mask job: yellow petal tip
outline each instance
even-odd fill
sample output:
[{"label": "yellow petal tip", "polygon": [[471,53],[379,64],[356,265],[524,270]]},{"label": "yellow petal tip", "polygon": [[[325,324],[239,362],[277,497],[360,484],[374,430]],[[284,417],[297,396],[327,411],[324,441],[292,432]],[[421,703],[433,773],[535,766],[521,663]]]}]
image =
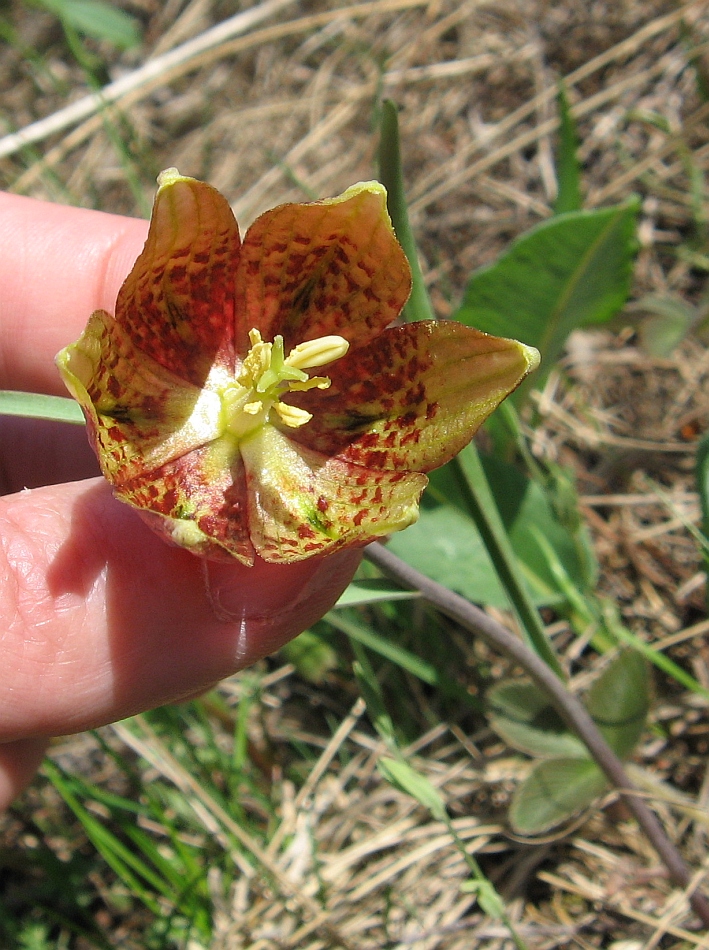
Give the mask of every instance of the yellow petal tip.
[{"label": "yellow petal tip", "polygon": [[532,346],[521,343],[519,345],[527,364],[526,372],[529,373],[535,370],[540,365],[541,357],[539,350]]},{"label": "yellow petal tip", "polygon": [[179,171],[176,167],[170,167],[158,173],[157,180],[159,190],[173,184],[179,180],[185,180],[186,176],[181,175]]}]

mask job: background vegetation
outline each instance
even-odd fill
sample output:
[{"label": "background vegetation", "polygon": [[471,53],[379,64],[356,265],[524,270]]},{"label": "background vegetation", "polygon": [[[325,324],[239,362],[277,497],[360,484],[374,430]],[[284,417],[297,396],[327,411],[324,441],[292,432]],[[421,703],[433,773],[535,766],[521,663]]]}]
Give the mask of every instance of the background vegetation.
[{"label": "background vegetation", "polygon": [[[375,174],[383,99],[398,103],[404,178],[412,227],[434,311],[498,331],[507,313],[506,331],[547,349],[546,374],[480,435],[484,467],[494,493],[520,503],[500,510],[529,595],[536,602],[560,668],[615,744],[701,886],[707,867],[709,649],[704,567],[705,455],[696,451],[706,430],[709,382],[704,330],[708,260],[705,174],[709,163],[709,18],[705,2],[533,0],[377,0],[365,3],[276,0],[254,5],[208,0],[137,0],[107,5],[86,0],[0,4],[0,185],[19,193],[116,212],[147,215],[158,170],[173,164],[227,193],[242,227],[275,203],[334,194]],[[367,566],[349,600],[286,650],[229,680],[203,699],[57,742],[41,776],[0,822],[0,946],[12,948],[400,948],[460,950],[473,946],[692,947],[704,945],[699,923],[628,812],[510,661]],[[393,540],[393,549],[515,630],[520,624],[484,552],[469,500],[446,472],[434,479],[420,525]],[[530,286],[523,270],[531,228],[536,272],[569,250],[564,279],[534,324],[527,306],[516,327],[513,277]],[[596,293],[594,310],[562,316],[581,274]],[[558,778],[573,800],[560,803],[548,784]],[[639,702],[608,713],[614,701],[630,695]],[[505,269],[471,274],[507,255]],[[247,27],[231,18],[248,8],[255,14]]]}]

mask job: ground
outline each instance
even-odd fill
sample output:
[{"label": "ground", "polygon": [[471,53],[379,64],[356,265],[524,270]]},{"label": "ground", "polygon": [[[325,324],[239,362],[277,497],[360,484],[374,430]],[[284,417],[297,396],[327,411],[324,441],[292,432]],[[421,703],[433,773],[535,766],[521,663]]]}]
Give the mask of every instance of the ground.
[{"label": "ground", "polygon": [[[377,109],[383,96],[399,104],[405,183],[427,284],[439,318],[450,315],[472,270],[493,261],[515,237],[551,215],[556,194],[557,89],[561,77],[577,121],[585,207],[596,208],[640,196],[638,254],[628,305],[610,326],[577,333],[538,396],[529,428],[533,453],[572,472],[600,566],[599,593],[612,599],[627,627],[709,688],[705,579],[695,529],[701,520],[694,471],[696,446],[708,427],[709,363],[702,331],[709,264],[705,177],[709,166],[709,10],[706,3],[663,0],[377,0],[368,4],[313,0],[262,4],[262,21],[190,56],[190,42],[252,4],[206,0],[126,0],[116,5],[138,19],[143,40],[130,50],[87,39],[82,68],[55,16],[38,6],[13,0],[0,5],[5,44],[0,50],[0,186],[22,194],[125,214],[148,215],[156,173],[168,166],[210,182],[230,198],[242,229],[269,206],[334,194],[375,174]],[[461,884],[469,873],[448,832],[411,798],[390,787],[375,769],[384,747],[368,722],[351,667],[352,641],[329,628],[326,660],[309,679],[300,655],[280,655],[229,681],[199,704],[55,742],[49,767],[0,824],[0,931],[8,947],[354,948],[438,950],[511,945],[508,929],[484,914]],[[502,894],[520,937],[533,950],[560,947],[666,948],[704,946],[698,923],[638,829],[612,795],[556,834],[520,841],[506,824],[506,807],[529,764],[492,734],[483,717],[392,664],[376,666],[405,751],[445,795],[456,831]],[[633,763],[660,781],[650,797],[667,830],[706,887],[709,724],[706,699],[658,672],[651,719]],[[473,694],[512,672],[508,662],[416,604],[362,618],[428,661],[436,658],[432,640],[446,638],[450,672]],[[194,847],[196,884],[190,900],[141,876],[115,845],[116,865],[105,859],[102,821],[122,844],[156,865]],[[653,297],[681,303],[696,314],[693,329],[666,353],[647,348]],[[562,617],[549,615],[549,631],[577,686],[592,676],[596,659]],[[96,84],[116,83],[138,77],[117,103],[73,119],[67,111]],[[137,803],[139,840],[114,796]],[[129,888],[119,858],[140,880]]]}]

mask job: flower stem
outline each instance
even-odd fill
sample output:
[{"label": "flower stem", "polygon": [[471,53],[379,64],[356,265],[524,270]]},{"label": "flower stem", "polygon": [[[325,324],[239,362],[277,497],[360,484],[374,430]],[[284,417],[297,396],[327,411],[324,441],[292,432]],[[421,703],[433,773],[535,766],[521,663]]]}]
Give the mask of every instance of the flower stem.
[{"label": "flower stem", "polygon": [[[515,660],[548,696],[566,723],[584,742],[593,758],[620,795],[665,865],[673,882],[684,889],[691,885],[691,874],[679,852],[668,838],[658,819],[642,798],[628,776],[622,763],[608,745],[587,710],[566,688],[562,681],[536,653],[504,627],[467,600],[417,571],[378,543],[371,543],[365,550],[365,556],[382,571],[405,587],[417,590],[439,610],[473,633],[480,636],[491,646]],[[709,902],[702,893],[694,890],[687,895],[690,904],[705,926],[709,926]]]}]

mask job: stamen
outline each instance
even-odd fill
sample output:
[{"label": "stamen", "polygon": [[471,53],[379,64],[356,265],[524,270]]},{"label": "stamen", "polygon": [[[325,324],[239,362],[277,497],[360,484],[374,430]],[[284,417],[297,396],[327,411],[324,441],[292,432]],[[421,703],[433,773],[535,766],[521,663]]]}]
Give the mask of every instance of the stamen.
[{"label": "stamen", "polygon": [[328,377],[312,377],[303,382],[293,382],[289,384],[289,390],[294,392],[301,391],[307,391],[313,388],[326,389],[331,386],[331,379]]},{"label": "stamen", "polygon": [[342,337],[337,335],[329,335],[299,344],[293,348],[285,359],[285,363],[290,366],[301,369],[311,368],[325,365],[338,359],[345,355],[349,348],[349,342]]},{"label": "stamen", "polygon": [[281,402],[277,402],[274,407],[284,424],[292,428],[297,428],[307,423],[312,418],[312,414],[302,409]]},{"label": "stamen", "polygon": [[257,329],[252,329],[249,333],[251,348],[244,360],[241,373],[237,378],[237,382],[248,387],[253,387],[269,369],[271,365],[273,344],[263,342],[260,333]]},{"label": "stamen", "polygon": [[249,333],[250,349],[243,361],[240,373],[235,382],[227,385],[221,393],[225,430],[240,439],[269,421],[270,410],[275,411],[283,424],[291,428],[299,428],[312,418],[312,414],[300,408],[280,402],[280,398],[288,392],[304,392],[314,389],[327,389],[331,384],[330,378],[325,376],[309,376],[303,369],[324,365],[342,357],[349,350],[349,343],[343,337],[332,335],[298,344],[285,357],[283,336],[276,334],[272,343],[263,341],[260,331],[254,327]]}]

